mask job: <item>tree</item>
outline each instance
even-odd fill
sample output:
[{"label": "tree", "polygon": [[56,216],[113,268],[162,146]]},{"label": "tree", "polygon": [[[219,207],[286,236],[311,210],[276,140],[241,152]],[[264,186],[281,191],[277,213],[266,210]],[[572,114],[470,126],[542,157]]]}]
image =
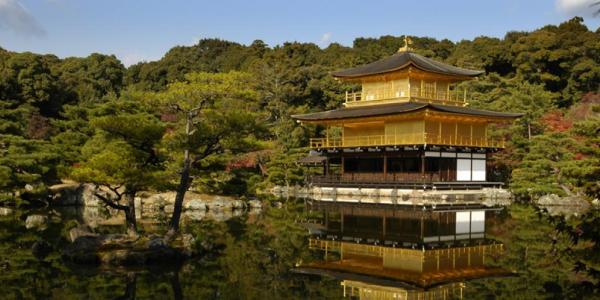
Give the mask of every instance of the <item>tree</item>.
[{"label": "tree", "polygon": [[73,170],[72,177],[81,182],[90,182],[100,187],[94,194],[109,207],[125,212],[127,232],[130,236],[137,236],[135,209],[135,197],[137,192],[157,185],[163,168],[163,160],[158,150],[158,146],[165,132],[165,126],[157,117],[149,113],[140,105],[141,101],[130,101],[119,99],[104,104],[95,109],[95,116],[90,119],[91,126],[95,129],[95,134],[83,147],[82,152],[83,158],[78,167]]},{"label": "tree", "polygon": [[56,165],[58,160],[58,156],[51,145],[44,141],[29,139],[19,136],[7,134],[0,134],[0,204],[13,204],[29,203],[35,200],[39,200],[38,196],[44,193],[47,185],[57,181],[56,172]]},{"label": "tree", "polygon": [[253,87],[252,78],[247,74],[235,72],[217,74],[203,73],[191,73],[185,76],[186,81],[171,84],[165,92],[159,95],[160,101],[168,112],[175,114],[177,118],[173,123],[174,128],[167,138],[167,146],[170,150],[183,152],[181,157],[176,157],[180,170],[174,209],[166,238],[172,238],[179,230],[179,224],[184,196],[192,183],[194,169],[200,169],[207,168],[211,160],[230,153],[238,153],[253,147],[256,141],[254,134],[259,125],[256,100],[257,94]]},{"label": "tree", "polygon": [[297,148],[292,150],[286,151],[282,148],[273,155],[272,155],[270,160],[267,164],[268,168],[267,179],[271,184],[286,186],[286,200],[289,200],[290,192],[290,186],[303,183],[304,177],[304,171],[302,167],[298,162],[298,160],[306,155],[307,149],[303,148]]}]

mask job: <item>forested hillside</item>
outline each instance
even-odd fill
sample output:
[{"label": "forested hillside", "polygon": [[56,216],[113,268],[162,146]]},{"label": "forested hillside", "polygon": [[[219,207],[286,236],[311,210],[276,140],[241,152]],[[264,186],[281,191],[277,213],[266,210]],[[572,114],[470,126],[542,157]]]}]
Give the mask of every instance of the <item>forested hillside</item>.
[{"label": "forested hillside", "polygon": [[[379,38],[356,38],[351,48],[333,43],[323,50],[314,44],[290,42],[272,48],[258,40],[248,46],[216,39],[201,40],[195,46],[175,46],[159,61],[139,63],[127,68],[113,55],[93,54],[84,58],[59,58],[55,56],[13,52],[0,48],[0,201],[19,203],[35,201],[49,186],[63,179],[84,179],[94,177],[101,182],[125,180],[139,188],[172,189],[178,181],[184,150],[193,149],[194,188],[217,193],[252,194],[273,184],[293,184],[302,180],[303,170],[293,162],[308,150],[300,148],[322,128],[300,126],[290,119],[291,114],[339,107],[343,101],[343,92],[355,87],[336,81],[329,75],[331,71],[370,62],[394,54],[403,44],[403,36],[384,36]],[[416,53],[458,66],[484,70],[486,75],[467,83],[472,107],[526,113],[512,127],[495,128],[494,135],[504,135],[510,142],[506,150],[494,159],[494,178],[507,182],[516,195],[525,200],[547,193],[584,193],[593,198],[600,197],[600,29],[589,30],[580,18],[574,18],[557,26],[549,25],[532,32],[508,32],[503,39],[483,37],[457,42],[412,36]],[[181,114],[196,96],[211,100],[200,114],[193,113],[193,122],[201,129],[184,135],[186,116]],[[125,168],[131,173],[114,174]]]}]

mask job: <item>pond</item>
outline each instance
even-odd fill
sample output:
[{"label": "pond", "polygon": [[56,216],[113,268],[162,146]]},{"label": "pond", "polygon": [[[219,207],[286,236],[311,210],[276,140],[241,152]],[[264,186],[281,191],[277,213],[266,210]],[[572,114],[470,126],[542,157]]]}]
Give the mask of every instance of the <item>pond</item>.
[{"label": "pond", "polygon": [[[0,221],[0,294],[2,299],[340,299],[344,298],[389,299],[393,296],[408,299],[464,298],[469,299],[598,299],[598,275],[589,267],[598,262],[598,254],[593,254],[591,242],[574,243],[571,237],[559,229],[561,223],[544,215],[531,206],[515,205],[503,210],[486,212],[485,239],[503,247],[503,254],[487,258],[486,265],[507,272],[500,274],[440,282],[424,288],[413,283],[385,279],[368,281],[363,274],[327,275],[301,271],[303,266],[315,266],[320,263],[338,261],[342,255],[331,253],[326,254],[309,246],[309,241],[327,241],[330,232],[315,233],[314,224],[326,224],[335,229],[335,216],[306,208],[303,203],[292,201],[281,208],[270,208],[258,213],[247,213],[216,221],[207,219],[186,222],[183,230],[194,235],[198,246],[204,249],[204,255],[190,260],[182,265],[127,269],[90,267],[66,264],[60,257],[60,250],[67,242],[67,233],[76,221],[82,222],[81,213],[72,209],[56,209],[52,211],[44,228],[26,228],[25,220],[27,216],[39,212],[23,210],[5,211]],[[46,241],[50,246],[48,251],[31,251],[36,241]],[[161,232],[164,221],[158,219],[147,230]],[[107,232],[122,230],[119,226],[98,226],[98,231]],[[351,243],[376,246],[378,242],[365,238]],[[350,221],[346,221],[346,227],[350,229]]]}]

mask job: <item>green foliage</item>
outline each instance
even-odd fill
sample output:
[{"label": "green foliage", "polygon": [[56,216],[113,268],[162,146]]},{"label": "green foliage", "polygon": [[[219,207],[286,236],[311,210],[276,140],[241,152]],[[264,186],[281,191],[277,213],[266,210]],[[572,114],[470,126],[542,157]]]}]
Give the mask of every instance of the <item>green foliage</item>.
[{"label": "green foliage", "polygon": [[494,279],[485,279],[469,282],[465,291],[466,295],[477,295],[477,299],[486,299],[495,298],[504,299],[515,298],[540,299],[544,298],[561,299],[587,299],[585,295],[594,295],[594,282],[598,283],[597,275],[591,269],[589,273],[579,267],[583,259],[589,267],[596,267],[599,259],[590,257],[594,252],[589,241],[596,238],[591,236],[592,232],[586,232],[587,236],[578,241],[574,239],[571,233],[564,229],[568,227],[562,218],[563,225],[559,225],[557,220],[553,220],[530,206],[520,205],[513,205],[508,209],[508,214],[495,219],[493,224],[485,224],[489,229],[486,234],[490,238],[497,239],[505,245],[505,252],[496,259],[487,262],[507,269],[516,272],[516,276],[500,280]]},{"label": "green foliage", "polygon": [[90,182],[110,186],[122,186],[131,191],[140,191],[157,185],[162,171],[162,157],[158,151],[157,146],[165,132],[165,126],[157,117],[143,110],[139,103],[121,99],[106,102],[94,111],[95,116],[90,119],[90,123],[95,133],[85,144],[81,149],[83,161],[72,171],[72,177],[82,182]]},{"label": "green foliage", "polygon": [[[165,137],[164,143],[166,148],[171,155],[170,166],[172,174],[178,174],[183,159],[180,155],[183,151],[188,150],[194,166],[194,174],[198,179],[199,188],[214,192],[219,191],[233,178],[229,172],[224,172],[227,164],[239,154],[258,149],[260,145],[259,140],[263,138],[264,126],[261,122],[261,114],[258,109],[257,96],[251,77],[247,74],[239,72],[231,72],[218,74],[202,73],[192,73],[185,76],[186,81],[171,84],[167,90],[157,95],[155,100],[162,105],[164,111],[175,116],[171,123],[171,130]],[[188,117],[191,121],[189,131],[187,129]]]},{"label": "green foliage", "polygon": [[282,150],[274,153],[267,165],[268,167],[267,181],[273,185],[288,186],[286,187],[293,186],[297,184],[302,184],[304,180],[304,168],[298,162],[299,159],[307,155],[307,149],[303,148],[298,148],[286,152]]},{"label": "green foliage", "polygon": [[57,181],[56,172],[56,168],[58,157],[49,143],[42,141],[26,139],[20,136],[0,134],[0,203],[7,201],[11,204],[14,203],[20,204],[20,200],[37,200],[36,196],[45,190],[47,184]]},{"label": "green foliage", "polygon": [[[182,149],[191,148],[196,159],[198,185],[213,193],[229,190],[245,194],[245,185],[260,186],[263,180],[267,183],[282,182],[282,169],[294,169],[295,149],[306,145],[309,138],[322,129],[315,126],[299,126],[289,115],[340,107],[343,100],[343,91],[360,88],[355,84],[334,81],[329,72],[374,61],[392,54],[403,45],[403,36],[383,36],[378,38],[356,38],[351,48],[334,43],[323,49],[311,43],[288,42],[271,48],[259,39],[248,45],[216,39],[204,39],[192,46],[175,46],[159,61],[138,63],[126,69],[114,56],[94,53],[87,57],[59,59],[55,56],[0,51],[0,133],[51,144],[52,151],[60,157],[47,167],[56,175],[41,178],[44,184],[67,177],[73,167],[87,158],[81,153],[85,144],[109,142],[95,137],[101,122],[111,135],[122,124],[135,148],[140,145],[144,128],[134,128],[135,114],[127,105],[137,101],[144,112],[159,116],[168,123],[168,133],[160,148],[170,155],[167,178],[162,182],[172,184],[180,166]],[[598,156],[596,136],[582,133],[591,130],[589,121],[599,110],[588,109],[584,117],[575,110],[583,101],[593,102],[599,90],[600,70],[599,33],[586,28],[581,18],[574,18],[556,26],[551,25],[529,32],[509,32],[502,38],[481,37],[455,42],[424,37],[412,37],[414,50],[425,56],[463,67],[485,70],[486,74],[477,80],[464,83],[470,90],[470,102],[473,107],[526,113],[512,126],[499,126],[489,131],[490,136],[503,137],[510,141],[506,150],[495,157],[491,174],[496,180],[509,181],[514,170],[519,175],[512,181],[521,194],[531,195],[549,191],[558,191],[555,184],[541,180],[533,181],[535,192],[527,193],[527,181],[533,178],[536,170],[560,175],[560,183],[594,196],[600,189],[595,179]],[[550,111],[561,112],[575,127],[566,133],[567,151],[575,151],[570,162],[551,161],[560,164],[560,172],[546,170],[557,167],[529,154],[537,142],[553,146],[548,140],[554,133],[544,118]],[[274,157],[269,167],[261,169],[227,167],[247,151],[272,150]],[[186,138],[184,124],[187,117],[180,112],[193,110],[201,106],[202,113],[194,116],[193,134]],[[115,149],[104,154],[124,158],[135,154]],[[131,115],[111,123],[110,116],[120,114],[121,110]],[[570,155],[560,155],[560,159],[571,159]]]}]

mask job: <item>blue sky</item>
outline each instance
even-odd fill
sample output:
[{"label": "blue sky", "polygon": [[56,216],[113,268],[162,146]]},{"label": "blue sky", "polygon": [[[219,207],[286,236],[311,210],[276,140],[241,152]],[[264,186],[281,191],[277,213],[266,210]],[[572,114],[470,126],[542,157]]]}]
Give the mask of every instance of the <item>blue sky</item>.
[{"label": "blue sky", "polygon": [[8,50],[55,54],[61,57],[72,56],[86,56],[94,52],[115,54],[127,65],[143,60],[156,60],[163,56],[166,51],[175,45],[193,45],[198,39],[215,37],[247,44],[258,38],[273,46],[288,41],[314,42],[323,47],[334,41],[349,46],[356,37],[373,37],[404,34],[448,39],[456,41],[482,35],[500,37],[510,30],[533,30],[547,24],[558,24],[576,15],[584,16],[587,27],[595,31],[600,25],[600,17],[593,18],[590,4],[595,0],[512,0],[376,1],[332,0],[274,1],[243,1],[221,0],[212,1],[144,0],[0,0],[0,46]]}]

